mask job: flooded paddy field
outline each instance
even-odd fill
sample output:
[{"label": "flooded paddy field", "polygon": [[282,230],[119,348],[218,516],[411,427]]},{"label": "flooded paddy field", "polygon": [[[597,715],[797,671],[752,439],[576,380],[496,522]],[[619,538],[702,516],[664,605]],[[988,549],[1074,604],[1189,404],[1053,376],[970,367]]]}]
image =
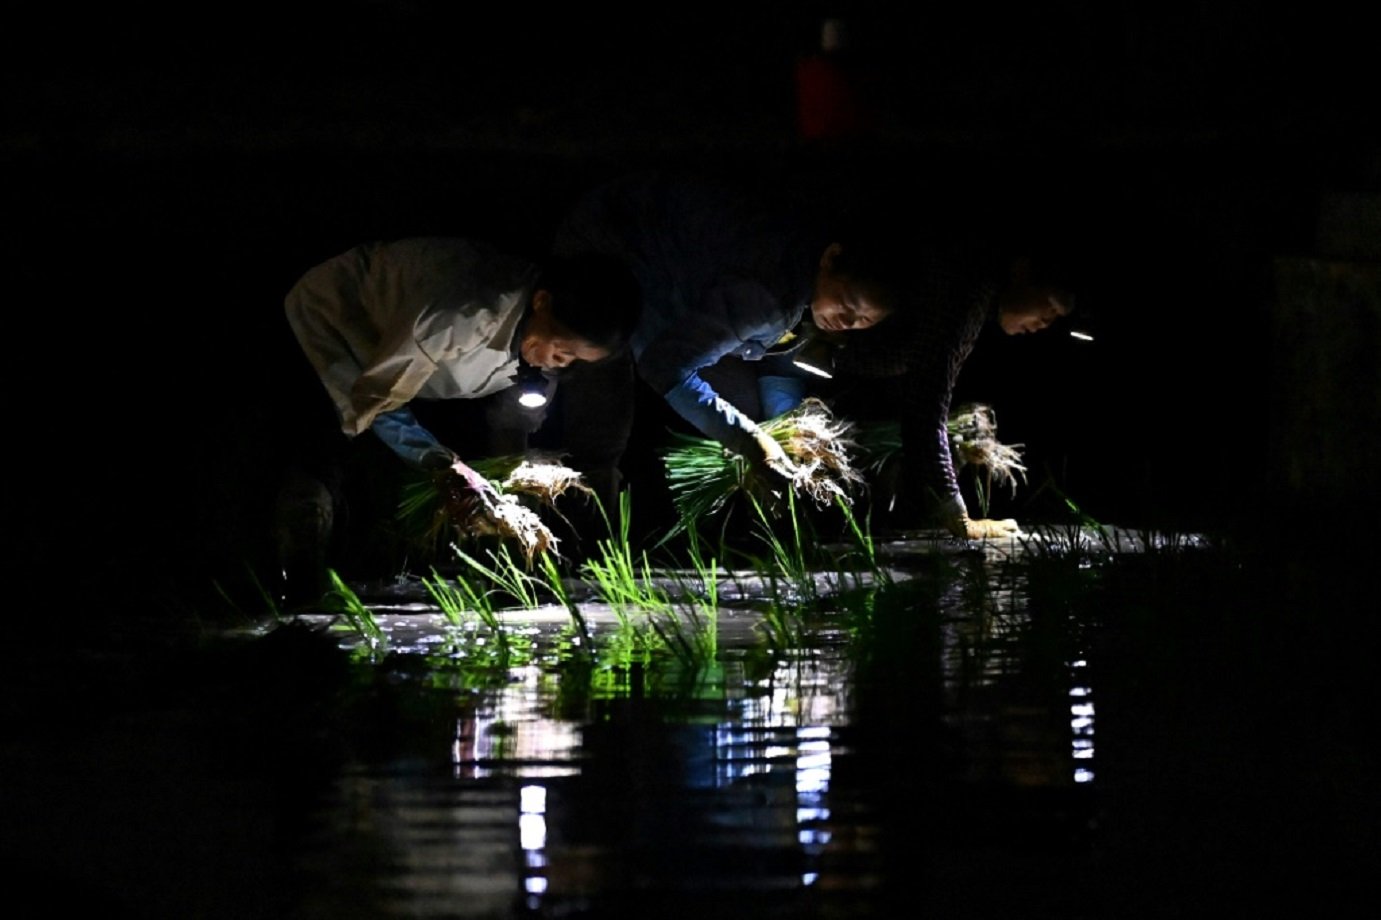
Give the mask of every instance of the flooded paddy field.
[{"label": "flooded paddy field", "polygon": [[936,916],[1119,917],[1269,909],[1282,898],[1303,898],[1341,915],[1376,867],[1376,748],[1366,728],[1374,700],[1353,581],[1239,553],[1199,537],[1066,530],[983,544],[962,544],[928,532],[878,543],[869,572],[717,571],[658,571],[663,619],[614,603],[592,583],[567,582],[565,601],[472,614],[441,604],[420,578],[348,586],[354,613],[312,611],[178,631],[150,616],[99,631],[48,629],[44,655],[9,668],[0,755],[6,884],[38,904],[121,917],[894,917],[902,910]]}]

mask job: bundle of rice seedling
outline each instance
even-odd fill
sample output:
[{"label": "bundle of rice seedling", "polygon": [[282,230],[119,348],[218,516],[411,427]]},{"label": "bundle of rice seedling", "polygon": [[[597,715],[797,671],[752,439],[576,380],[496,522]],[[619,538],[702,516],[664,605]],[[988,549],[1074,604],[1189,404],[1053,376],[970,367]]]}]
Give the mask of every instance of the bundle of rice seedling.
[{"label": "bundle of rice seedling", "polygon": [[984,404],[964,404],[952,413],[948,423],[951,450],[958,469],[969,464],[985,471],[989,480],[1010,487],[1013,496],[1016,492],[1018,479],[1025,480],[1026,466],[1022,463],[1020,450],[1024,445],[1006,445],[999,442],[996,436],[997,426],[994,409]]},{"label": "bundle of rice seedling", "polygon": [[519,494],[532,496],[546,506],[554,506],[555,501],[570,490],[593,496],[593,490],[585,484],[580,473],[560,463],[559,458],[538,456],[518,458],[518,462],[510,467],[501,480],[501,489],[504,494]]},{"label": "bundle of rice seedling", "polygon": [[797,492],[809,498],[819,507],[831,506],[837,498],[848,498],[849,487],[863,483],[863,477],[855,468],[850,454],[857,446],[850,437],[853,427],[852,422],[836,420],[827,405],[819,399],[807,398],[798,408],[767,422],[762,426],[783,448],[795,465],[791,484]]},{"label": "bundle of rice seedling", "polygon": [[[1018,480],[1025,482],[1026,468],[1021,458],[1021,444],[1007,445],[997,441],[997,425],[994,410],[986,404],[968,403],[956,407],[951,413],[947,423],[951,452],[957,472],[968,465],[982,471],[990,482],[1009,486],[1015,496]],[[900,427],[895,421],[858,426],[857,442],[861,455],[866,458],[866,468],[877,474],[895,466],[902,450]]]},{"label": "bundle of rice seedling", "polygon": [[523,498],[554,508],[557,499],[571,490],[592,494],[576,471],[561,464],[557,458],[516,456],[491,458],[468,464],[493,484],[497,499],[485,500],[466,487],[448,470],[417,477],[405,485],[397,517],[417,544],[433,548],[453,538],[464,539],[483,536],[496,536],[515,539],[529,562],[538,554],[554,550],[559,540]]},{"label": "bundle of rice seedling", "polygon": [[[795,409],[760,425],[780,445],[794,466],[791,484],[794,491],[821,507],[832,505],[837,498],[848,499],[852,487],[865,481],[852,462],[851,453],[855,446],[850,437],[853,424],[835,419],[825,402],[810,397]],[[662,455],[670,491],[680,520],[673,533],[682,531],[691,522],[717,513],[737,494],[751,493],[765,505],[775,504],[772,486],[747,459],[726,449],[715,440],[672,432],[673,446]]]},{"label": "bundle of rice seedling", "polygon": [[[519,502],[516,496],[509,494],[500,494],[498,502],[485,508],[485,523],[497,535],[515,539],[524,553],[526,561],[530,563],[536,555],[554,550],[558,539],[536,513]],[[477,525],[476,532],[484,532]]]}]

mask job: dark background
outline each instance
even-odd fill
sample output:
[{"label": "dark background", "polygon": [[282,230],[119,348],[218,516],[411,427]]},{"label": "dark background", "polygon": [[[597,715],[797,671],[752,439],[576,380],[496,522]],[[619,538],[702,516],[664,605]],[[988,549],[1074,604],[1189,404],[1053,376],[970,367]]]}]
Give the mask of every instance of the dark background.
[{"label": "dark background", "polygon": [[[1362,14],[1325,3],[1274,11],[1247,4],[1043,4],[1036,8],[950,8],[882,3],[762,3],[586,7],[484,6],[414,0],[342,0],[331,4],[53,5],[13,11],[3,29],[3,199],[11,377],[8,514],[22,572],[63,575],[65,588],[198,584],[236,564],[263,490],[262,414],[281,378],[275,344],[284,292],[311,265],[364,240],[426,234],[477,234],[537,252],[571,200],[593,182],[642,166],[700,167],[834,201],[884,200],[903,221],[942,222],[954,215],[994,227],[1071,226],[1095,269],[1083,297],[1099,325],[1093,347],[1058,336],[983,340],[965,371],[958,395],[995,405],[1003,442],[1025,444],[1034,484],[1050,479],[1104,522],[1189,527],[1229,525],[1268,500],[1272,260],[1313,253],[1320,202],[1328,194],[1378,191],[1376,69]],[[874,116],[869,133],[822,142],[800,136],[795,120],[795,67],[817,47],[823,17],[842,16]],[[1023,516],[1020,499],[996,510]]]}]

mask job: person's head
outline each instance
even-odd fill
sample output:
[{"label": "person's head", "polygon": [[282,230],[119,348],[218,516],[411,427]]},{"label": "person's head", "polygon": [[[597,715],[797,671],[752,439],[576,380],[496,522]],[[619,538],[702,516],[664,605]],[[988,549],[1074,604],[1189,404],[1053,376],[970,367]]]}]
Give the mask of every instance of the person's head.
[{"label": "person's head", "polygon": [[810,303],[811,318],[815,326],[828,332],[842,332],[869,328],[894,313],[900,299],[901,282],[899,262],[892,246],[860,237],[836,241],[827,246],[820,259]]},{"label": "person's head", "polygon": [[1046,257],[1025,256],[1014,260],[1008,282],[998,294],[998,323],[1007,335],[1027,334],[1042,331],[1063,317],[1069,316],[1074,310],[1074,284],[1070,273],[1063,264]]},{"label": "person's head", "polygon": [[594,362],[604,360],[625,347],[637,323],[641,301],[638,285],[629,269],[618,259],[596,254],[583,254],[565,258],[552,258],[544,267],[532,294],[529,316],[521,335],[520,352],[528,364],[548,370],[564,368],[577,361]]}]

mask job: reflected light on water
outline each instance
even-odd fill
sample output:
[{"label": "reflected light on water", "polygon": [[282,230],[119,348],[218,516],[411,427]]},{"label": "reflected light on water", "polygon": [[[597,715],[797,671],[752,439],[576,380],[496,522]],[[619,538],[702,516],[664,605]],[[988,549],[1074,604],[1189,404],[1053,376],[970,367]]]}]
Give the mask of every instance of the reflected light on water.
[{"label": "reflected light on water", "polygon": [[531,777],[571,775],[579,771],[572,764],[578,752],[580,740],[577,723],[554,719],[544,714],[550,692],[541,682],[542,673],[540,667],[532,666],[511,671],[511,682],[480,705],[469,717],[458,720],[451,750],[454,773],[457,778],[478,778],[493,775],[497,766],[505,774]]},{"label": "reflected light on water", "polygon": [[1091,688],[1078,682],[1081,676],[1079,672],[1088,665],[1084,659],[1076,659],[1069,664],[1076,683],[1069,690],[1072,740],[1072,757],[1075,762],[1073,778],[1076,783],[1090,783],[1094,778],[1094,772],[1088,763],[1094,756],[1094,705],[1091,698]]},{"label": "reflected light on water", "polygon": [[526,851],[541,850],[546,844],[546,788],[538,785],[529,785],[522,788],[520,792],[520,813],[519,817],[520,845]]},{"label": "reflected light on water", "polygon": [[530,896],[537,896],[545,893],[548,887],[548,879],[540,872],[547,867],[547,860],[543,851],[547,845],[546,788],[540,785],[526,785],[519,790],[519,838],[528,871],[523,880],[524,891]]},{"label": "reflected light on water", "polygon": [[[744,688],[711,730],[683,735],[696,750],[686,751],[686,763],[702,760],[712,768],[707,785],[736,795],[744,781],[768,777],[768,787],[788,791],[789,799],[763,802],[754,827],[766,827],[773,813],[787,820],[786,837],[812,864],[838,846],[829,799],[833,768],[838,751],[835,731],[846,722],[850,695],[844,660],[815,656],[780,663],[768,679]],[[585,750],[580,721],[551,716],[551,687],[536,666],[511,670],[509,682],[474,698],[473,709],[456,718],[450,753],[453,777],[465,780],[579,778]],[[555,830],[548,812],[549,785],[528,781],[518,787],[517,837],[522,853],[521,887],[529,909],[536,909],[563,890],[566,883],[554,880],[552,865],[566,865],[572,858],[552,851]],[[817,865],[808,865],[796,874],[797,884],[813,887],[821,882]],[[763,832],[760,840],[771,840],[773,832]]]},{"label": "reflected light on water", "polygon": [[[819,856],[832,840],[832,832],[822,824],[829,820],[831,814],[827,797],[830,785],[832,765],[831,729],[827,726],[803,726],[797,730],[796,785],[796,807],[797,841],[808,856]],[[818,876],[816,872],[805,872],[801,878],[802,885],[813,885]]]},{"label": "reflected light on water", "polygon": [[781,662],[769,678],[758,685],[764,692],[743,699],[742,723],[771,727],[791,727],[814,723],[835,723],[843,721],[850,700],[848,673],[844,661],[825,659],[812,659]]}]

